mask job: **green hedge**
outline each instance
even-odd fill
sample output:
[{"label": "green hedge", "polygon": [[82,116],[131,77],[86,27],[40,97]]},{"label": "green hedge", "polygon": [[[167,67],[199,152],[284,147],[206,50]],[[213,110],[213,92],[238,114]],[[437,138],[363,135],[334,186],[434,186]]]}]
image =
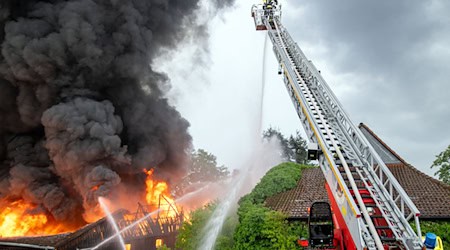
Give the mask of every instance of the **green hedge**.
[{"label": "green hedge", "polygon": [[176,249],[191,250],[195,250],[199,248],[204,226],[206,225],[214,210],[217,206],[217,203],[213,202],[205,206],[194,211],[189,214],[190,218],[188,221],[185,221],[179,231],[176,242]]},{"label": "green hedge", "polygon": [[233,249],[242,250],[258,250],[271,249],[288,250],[297,248],[296,243],[297,236],[291,233],[290,225],[288,223],[285,216],[279,212],[273,211],[259,204],[245,204],[245,211],[241,211],[239,219],[240,222],[236,230],[234,237],[235,244]]},{"label": "green hedge", "polygon": [[[282,163],[268,171],[265,175],[250,193],[241,198],[239,202],[238,215],[232,215],[228,217],[216,242],[214,250],[226,250],[243,249],[247,250],[258,249],[301,249],[295,244],[298,237],[306,226],[296,223],[288,223],[285,215],[262,206],[266,198],[281,192],[289,190],[295,187],[301,176],[302,169],[311,167],[292,163]],[[200,239],[203,233],[204,227],[211,216],[218,203],[213,203],[196,210],[190,214],[190,220],[185,222],[179,232],[176,244],[176,249],[191,250],[200,248]]]},{"label": "green hedge", "polygon": [[234,235],[234,249],[240,250],[265,249],[300,249],[296,242],[304,227],[296,223],[288,223],[285,215],[279,212],[271,210],[263,206],[264,201],[269,197],[274,195],[294,188],[301,177],[301,173],[302,169],[312,167],[291,163],[282,163],[269,171],[260,181],[255,187],[252,192],[241,198],[238,210],[239,222]]},{"label": "green hedge", "polygon": [[420,223],[421,227],[422,235],[426,236],[424,235],[428,232],[431,232],[435,234],[441,238],[443,242],[444,249],[450,249],[450,221],[421,221]]},{"label": "green hedge", "polygon": [[305,168],[311,168],[311,166],[301,165],[292,162],[288,162],[277,165],[270,170],[266,174],[254,188],[252,192],[241,198],[240,204],[244,202],[248,201],[254,204],[261,204],[269,197],[274,195],[291,189],[295,187],[297,183],[301,176],[301,170]]}]

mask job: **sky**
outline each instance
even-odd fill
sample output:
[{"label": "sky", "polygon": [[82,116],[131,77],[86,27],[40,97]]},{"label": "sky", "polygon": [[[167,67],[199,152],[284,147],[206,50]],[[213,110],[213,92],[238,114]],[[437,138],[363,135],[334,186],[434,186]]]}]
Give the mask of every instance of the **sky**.
[{"label": "sky", "polygon": [[[450,17],[450,3],[446,1],[389,0],[371,1],[345,0],[286,1],[278,0],[282,5],[282,23],[307,56],[318,68],[355,124],[365,123],[395,151],[407,161],[430,176],[436,171],[429,168],[436,156],[450,144],[450,102],[448,97],[450,90]],[[238,0],[234,6],[213,19],[203,19],[209,28],[210,38],[209,43],[192,40],[184,42],[176,52],[165,55],[154,66],[167,73],[173,83],[169,95],[171,102],[191,124],[190,130],[195,148],[202,148],[216,155],[220,164],[235,169],[252,151],[252,138],[259,130],[261,109],[262,113],[262,128],[277,127],[285,135],[294,134],[296,130],[304,131],[286,91],[281,77],[277,75],[278,66],[269,40],[265,47],[265,32],[255,30],[250,14],[251,5],[260,1]]]}]

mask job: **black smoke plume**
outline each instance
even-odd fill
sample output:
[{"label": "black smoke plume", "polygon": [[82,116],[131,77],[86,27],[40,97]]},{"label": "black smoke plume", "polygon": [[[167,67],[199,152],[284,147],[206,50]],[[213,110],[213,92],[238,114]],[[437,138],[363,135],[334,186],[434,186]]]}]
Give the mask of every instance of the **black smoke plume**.
[{"label": "black smoke plume", "polygon": [[[205,34],[203,26],[195,24],[195,16],[199,8],[199,0],[8,0],[0,1],[0,40],[1,44],[0,67],[0,200],[22,199],[36,205],[59,221],[82,221],[81,215],[96,205],[97,196],[108,196],[119,183],[127,185],[139,185],[144,168],[156,167],[155,173],[170,179],[183,173],[191,143],[191,138],[187,131],[189,124],[168,102],[163,91],[169,85],[167,75],[151,70],[152,60],[166,49],[174,48],[182,39],[193,32]],[[209,3],[218,9],[231,5],[233,0],[223,1],[216,0]]]}]

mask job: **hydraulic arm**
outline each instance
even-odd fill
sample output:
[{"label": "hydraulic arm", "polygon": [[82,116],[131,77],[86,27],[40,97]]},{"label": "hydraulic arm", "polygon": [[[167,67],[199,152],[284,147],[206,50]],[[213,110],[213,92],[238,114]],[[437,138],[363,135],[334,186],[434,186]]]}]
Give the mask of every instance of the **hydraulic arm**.
[{"label": "hydraulic arm", "polygon": [[[318,145],[318,159],[320,167],[326,179],[327,190],[342,238],[345,249],[422,249],[421,235],[419,221],[419,211],[360,130],[351,121],[340,103],[311,61],[307,59],[303,52],[280,22],[281,6],[274,5],[270,0],[262,5],[254,5],[251,10],[257,30],[267,30],[276,58],[280,64],[284,82],[305,130],[310,141]],[[414,220],[415,232],[408,222]]]}]

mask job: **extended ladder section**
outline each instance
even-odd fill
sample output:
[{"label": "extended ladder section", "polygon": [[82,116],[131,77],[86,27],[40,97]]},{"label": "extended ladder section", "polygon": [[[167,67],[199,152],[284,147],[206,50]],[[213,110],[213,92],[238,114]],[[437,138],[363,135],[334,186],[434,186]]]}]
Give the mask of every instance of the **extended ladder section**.
[{"label": "extended ladder section", "polygon": [[[420,226],[418,218],[419,214],[418,210],[377,153],[361,132],[351,121],[334,94],[313,64],[306,57],[280,22],[280,10],[275,7],[268,9],[263,6],[253,6],[252,15],[255,19],[255,24],[259,30],[267,30],[274,47],[275,54],[281,66],[285,84],[304,128],[310,141],[317,143],[320,147],[321,153],[319,160],[319,164],[325,176],[329,190],[339,210],[339,214],[352,238],[357,249],[422,249]],[[417,234],[409,224],[410,219],[414,221]]]}]

